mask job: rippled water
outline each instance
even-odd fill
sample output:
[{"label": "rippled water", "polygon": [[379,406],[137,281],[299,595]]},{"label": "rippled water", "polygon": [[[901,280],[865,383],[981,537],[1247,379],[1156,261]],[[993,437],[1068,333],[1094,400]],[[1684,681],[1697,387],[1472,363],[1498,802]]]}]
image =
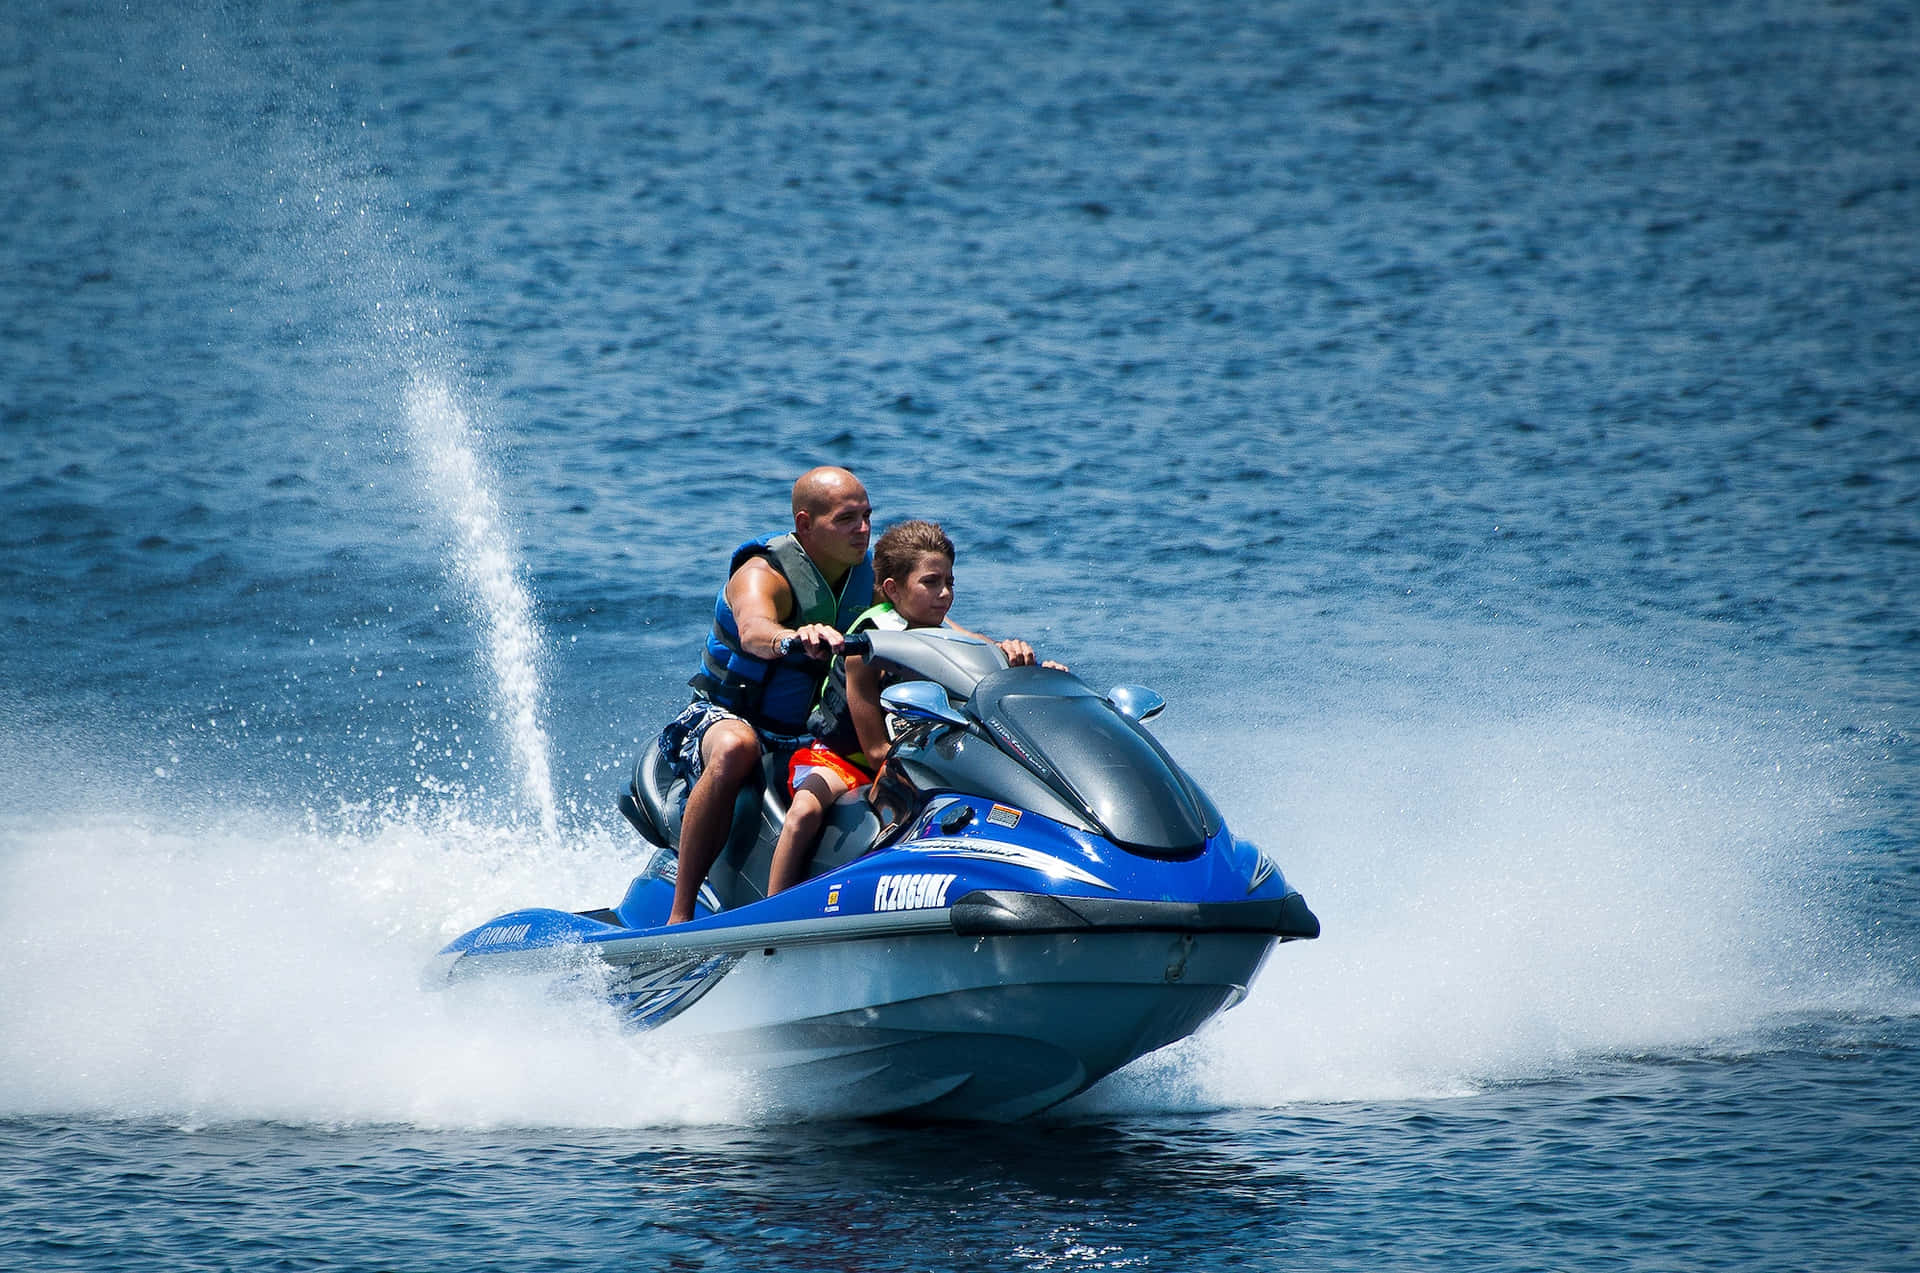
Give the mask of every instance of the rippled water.
[{"label": "rippled water", "polygon": [[[1920,243],[1919,24],[1907,6],[869,5],[836,11],[718,2],[587,6],[27,6],[0,42],[0,1263],[45,1267],[1293,1267],[1920,1268],[1916,922],[1920,907]],[[611,800],[636,749],[678,705],[727,550],[779,524],[793,474],[822,460],[855,466],[885,520],[935,515],[957,539],[962,621],[1031,640],[1094,681],[1146,681],[1174,702],[1159,731],[1312,900],[1326,935],[1276,952],[1252,998],[1200,1038],[1142,1062],[1042,1121],[1007,1129],[768,1125],[747,1087],[617,1032],[587,1006],[506,990],[476,1001],[421,995],[416,973],[441,941],[504,908],[610,902],[634,864]]]}]

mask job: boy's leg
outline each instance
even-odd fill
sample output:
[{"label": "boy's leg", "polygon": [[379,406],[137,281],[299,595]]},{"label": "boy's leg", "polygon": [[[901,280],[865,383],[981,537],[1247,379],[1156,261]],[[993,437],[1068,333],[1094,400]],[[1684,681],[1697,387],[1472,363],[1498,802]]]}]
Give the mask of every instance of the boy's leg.
[{"label": "boy's leg", "polygon": [[805,865],[816,847],[826,811],[849,787],[838,775],[824,769],[816,769],[796,788],[770,866],[768,892],[769,896],[800,883],[804,877]]}]

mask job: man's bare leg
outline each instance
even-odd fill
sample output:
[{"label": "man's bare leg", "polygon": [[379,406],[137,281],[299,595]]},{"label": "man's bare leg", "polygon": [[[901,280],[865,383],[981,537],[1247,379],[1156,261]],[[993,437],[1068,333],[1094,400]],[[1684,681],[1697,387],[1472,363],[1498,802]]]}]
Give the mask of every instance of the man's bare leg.
[{"label": "man's bare leg", "polygon": [[760,760],[761,748],[752,727],[739,720],[720,720],[711,725],[702,736],[703,771],[690,793],[681,828],[675,896],[667,924],[683,923],[693,918],[697,895],[730,832],[734,800]]}]

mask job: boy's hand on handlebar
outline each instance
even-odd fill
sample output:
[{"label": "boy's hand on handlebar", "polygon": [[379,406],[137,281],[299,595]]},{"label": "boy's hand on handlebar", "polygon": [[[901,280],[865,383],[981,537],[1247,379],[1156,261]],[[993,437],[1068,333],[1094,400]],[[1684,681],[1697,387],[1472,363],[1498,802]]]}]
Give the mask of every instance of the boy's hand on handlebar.
[{"label": "boy's hand on handlebar", "polygon": [[1016,639],[997,641],[997,646],[1007,658],[1010,666],[1029,666],[1036,663],[1036,656],[1031,646],[1026,642]]},{"label": "boy's hand on handlebar", "polygon": [[1052,660],[1040,661],[1031,646],[1026,642],[1016,639],[1009,639],[995,643],[1007,658],[1010,666],[1029,666],[1037,664],[1047,668],[1064,672],[1069,671],[1066,665]]}]

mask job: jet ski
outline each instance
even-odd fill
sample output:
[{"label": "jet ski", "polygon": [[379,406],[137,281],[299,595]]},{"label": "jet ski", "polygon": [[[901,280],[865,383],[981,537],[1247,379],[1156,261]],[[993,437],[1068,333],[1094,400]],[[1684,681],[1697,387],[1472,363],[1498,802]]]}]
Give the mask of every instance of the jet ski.
[{"label": "jet ski", "polygon": [[1010,667],[996,645],[937,629],[869,633],[847,641],[891,680],[881,699],[896,741],[867,798],[843,800],[831,810],[804,883],[768,898],[765,885],[787,802],[782,757],[769,756],[737,801],[730,837],[703,886],[695,920],[667,928],[686,791],[654,747],[643,753],[619,806],[647,846],[640,872],[616,906],[579,912],[532,908],[496,917],[447,945],[429,973],[434,982],[591,966],[595,983],[630,1027],[692,1044],[753,1074],[774,1107],[816,1117],[892,1116],[1009,1122],[1063,1101],[1140,1056],[1184,1038],[1244,998],[1276,943],[1318,937],[1320,923],[1269,855],[1229,831],[1217,806],[1143,725],[1165,707],[1160,695],[1133,685],[1098,694],[1072,673],[1042,666]]}]

